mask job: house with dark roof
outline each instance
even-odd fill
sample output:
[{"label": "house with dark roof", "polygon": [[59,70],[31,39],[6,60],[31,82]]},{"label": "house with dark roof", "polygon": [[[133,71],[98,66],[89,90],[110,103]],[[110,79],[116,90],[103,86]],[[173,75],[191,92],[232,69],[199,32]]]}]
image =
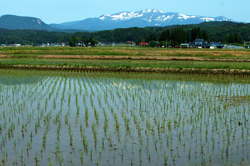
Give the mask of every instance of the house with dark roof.
[{"label": "house with dark roof", "polygon": [[203,46],[206,45],[207,43],[208,42],[203,40],[203,39],[196,39],[195,41],[191,43],[190,47],[199,48],[205,47]]},{"label": "house with dark roof", "polygon": [[76,41],[75,44],[75,46],[81,47],[85,46],[83,41]]},{"label": "house with dark roof", "polygon": [[212,49],[221,48],[225,47],[226,45],[219,42],[210,42],[210,43],[203,46],[203,48],[208,48]]},{"label": "house with dark roof", "polygon": [[194,45],[201,46],[203,43],[203,39],[197,39],[194,41]]}]

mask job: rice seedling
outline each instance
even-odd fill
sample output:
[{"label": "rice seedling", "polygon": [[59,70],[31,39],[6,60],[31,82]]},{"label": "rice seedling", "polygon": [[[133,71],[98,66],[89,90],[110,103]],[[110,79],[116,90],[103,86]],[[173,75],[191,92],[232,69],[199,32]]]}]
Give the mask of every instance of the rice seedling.
[{"label": "rice seedling", "polygon": [[94,113],[97,124],[98,124],[99,118],[99,114],[96,109],[94,109]]},{"label": "rice seedling", "polygon": [[2,155],[1,163],[5,163],[7,159],[6,156],[6,152],[3,152]]},{"label": "rice seedling", "polygon": [[209,156],[209,160],[211,163],[212,159],[212,152]]},{"label": "rice seedling", "polygon": [[81,163],[83,162],[84,156],[83,158],[84,153],[82,151],[80,154]]},{"label": "rice seedling", "polygon": [[21,147],[20,154],[21,158],[23,158],[23,147]]},{"label": "rice seedling", "polygon": [[39,161],[38,154],[38,150],[36,150],[35,161],[37,164]]},{"label": "rice seedling", "polygon": [[93,154],[92,150],[92,148],[90,152],[90,158],[92,163]]},{"label": "rice seedling", "polygon": [[54,162],[53,161],[49,161],[48,165],[51,166],[52,166]]},{"label": "rice seedling", "polygon": [[64,161],[65,155],[64,153],[64,155],[60,155],[59,162],[60,165],[62,166]]},{"label": "rice seedling", "polygon": [[61,148],[60,143],[61,142],[56,142],[55,153],[57,157],[59,157]]},{"label": "rice seedling", "polygon": [[87,128],[88,126],[88,122],[89,116],[88,109],[85,109],[85,121]]},{"label": "rice seedling", "polygon": [[168,157],[164,152],[164,165],[167,165],[168,163]]},{"label": "rice seedling", "polygon": [[[147,74],[107,73],[81,72],[49,72],[45,73],[45,80],[30,84],[6,85],[0,84],[0,132],[1,138],[0,147],[5,148],[13,154],[18,149],[21,155],[21,148],[26,149],[26,155],[17,159],[17,163],[26,162],[36,164],[35,160],[31,161],[36,155],[36,146],[41,147],[41,154],[38,155],[39,165],[51,163],[56,166],[69,161],[77,165],[82,164],[81,158],[84,158],[84,164],[90,165],[94,163],[101,165],[113,160],[115,164],[120,163],[138,165],[146,165],[150,163],[158,165],[162,164],[167,165],[196,165],[198,160],[202,164],[218,162],[224,163],[235,150],[239,159],[246,156],[249,132],[246,119],[249,115],[249,102],[244,99],[249,93],[249,83],[223,83],[204,80],[213,77],[201,75],[191,81],[191,77],[183,79],[180,75],[171,76],[163,74],[152,79]],[[45,149],[43,145],[53,147],[56,160],[52,161],[52,156],[46,160],[41,156],[46,155],[50,156],[50,152]],[[10,160],[4,160],[7,165],[12,164]],[[65,152],[71,155],[62,157]],[[219,153],[218,157],[210,154]],[[75,153],[77,148],[80,153]],[[234,159],[231,163],[238,162]],[[13,146],[7,146],[11,142]],[[187,157],[181,159],[182,155]],[[121,157],[117,158],[118,153]]]}]

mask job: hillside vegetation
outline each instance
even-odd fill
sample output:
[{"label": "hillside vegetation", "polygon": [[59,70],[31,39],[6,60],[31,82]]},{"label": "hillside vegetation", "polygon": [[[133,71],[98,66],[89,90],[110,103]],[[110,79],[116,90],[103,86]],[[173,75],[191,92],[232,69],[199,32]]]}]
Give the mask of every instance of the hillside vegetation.
[{"label": "hillside vegetation", "polygon": [[[250,24],[239,23],[229,22],[209,22],[195,25],[170,26],[166,27],[162,27],[130,28],[110,30],[94,32],[80,32],[72,33],[58,32],[54,32],[34,30],[14,30],[0,29],[0,44],[8,44],[19,43],[25,45],[35,45],[43,43],[58,43],[62,42],[69,43],[70,38],[74,37],[78,40],[85,40],[90,38],[94,38],[101,42],[115,42],[117,43],[129,41],[133,41],[137,42],[142,41],[160,41],[173,40],[179,37],[172,35],[176,32],[182,32],[181,41],[184,42],[191,42],[193,39],[193,30],[196,30],[196,37],[200,38],[206,36],[207,40],[216,42],[231,43],[237,42],[243,45],[243,41],[250,41]],[[165,34],[169,32],[169,34]]]}]

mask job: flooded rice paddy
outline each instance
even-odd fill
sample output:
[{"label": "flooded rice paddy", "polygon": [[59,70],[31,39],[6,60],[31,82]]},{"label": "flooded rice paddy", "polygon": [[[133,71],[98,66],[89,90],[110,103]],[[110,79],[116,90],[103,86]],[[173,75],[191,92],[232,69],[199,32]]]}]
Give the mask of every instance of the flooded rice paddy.
[{"label": "flooded rice paddy", "polygon": [[80,72],[64,72],[16,70],[0,70],[0,165],[250,165],[249,133],[250,89],[249,77],[234,76],[196,75],[175,75],[153,74]]}]

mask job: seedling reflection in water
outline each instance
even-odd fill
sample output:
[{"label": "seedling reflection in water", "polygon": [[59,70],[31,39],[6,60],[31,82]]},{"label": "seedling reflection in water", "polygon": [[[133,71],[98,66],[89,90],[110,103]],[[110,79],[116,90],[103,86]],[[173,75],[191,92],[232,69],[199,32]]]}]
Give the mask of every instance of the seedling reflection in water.
[{"label": "seedling reflection in water", "polygon": [[[36,146],[41,147],[41,152],[37,157],[39,164],[49,164],[59,165],[69,161],[77,165],[82,164],[84,158],[84,164],[91,165],[91,163],[102,165],[108,162],[139,165],[148,163],[168,165],[172,164],[181,165],[195,165],[196,160],[201,164],[219,162],[224,163],[230,156],[231,152],[238,149],[237,157],[242,158],[242,155],[246,155],[245,147],[249,144],[247,120],[249,113],[249,104],[246,97],[249,93],[249,83],[215,83],[206,81],[166,79],[161,76],[170,77],[163,74],[157,78],[144,79],[149,75],[134,75],[123,73],[115,74],[84,72],[50,72],[46,71],[46,80],[31,84],[21,84],[9,86],[0,85],[0,125],[1,141],[0,146],[12,153],[20,152],[19,157],[13,162],[36,165]],[[51,156],[44,146],[53,147],[56,160],[46,159],[42,156]],[[9,165],[12,161],[6,160],[7,156],[3,149],[1,159],[5,157],[4,164]],[[218,152],[222,155],[217,158],[211,155]],[[13,143],[13,147],[7,147],[9,142]],[[22,148],[26,148],[27,152],[22,152]],[[208,76],[201,75],[201,80]],[[63,155],[69,153],[67,157]],[[181,159],[182,156],[188,157]],[[215,76],[209,76],[210,79]]]}]

